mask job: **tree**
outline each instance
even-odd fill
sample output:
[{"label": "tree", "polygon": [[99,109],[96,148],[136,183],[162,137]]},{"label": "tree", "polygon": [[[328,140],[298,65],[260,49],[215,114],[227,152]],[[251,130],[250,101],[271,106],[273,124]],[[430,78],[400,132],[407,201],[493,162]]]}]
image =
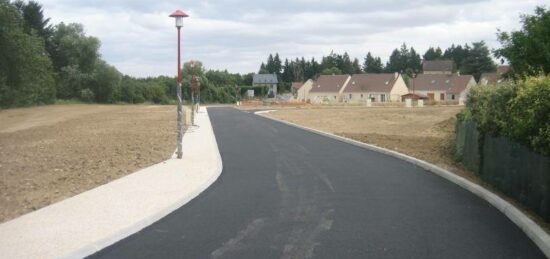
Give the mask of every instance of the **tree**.
[{"label": "tree", "polygon": [[279,77],[280,77],[282,69],[282,62],[280,58],[278,53],[277,52],[273,60],[273,68],[274,68],[272,72],[270,73],[274,73]]},{"label": "tree", "polygon": [[411,47],[409,54],[407,58],[407,67],[405,70],[407,74],[407,75],[412,76],[412,74],[418,74],[422,69],[422,61],[419,54],[415,51],[415,49]]},{"label": "tree", "polygon": [[287,58],[285,60],[283,68],[283,72],[281,76],[281,79],[283,82],[290,83],[294,80],[293,69],[293,65],[292,67]]},{"label": "tree", "polygon": [[337,55],[337,62],[338,66],[337,67],[341,70],[343,74],[354,74],[355,70],[354,66],[348,53],[347,52],[343,52],[345,53],[341,56]]},{"label": "tree", "polygon": [[61,23],[57,25],[56,24],[52,38],[52,44],[55,50],[53,52],[51,57],[56,71],[61,71],[61,68],[68,66],[78,66],[81,72],[86,73],[90,73],[94,70],[96,63],[100,56],[98,52],[100,46],[100,42],[97,38],[85,35],[83,25],[74,23],[68,24]]},{"label": "tree", "polygon": [[468,50],[469,52],[470,48],[467,43],[464,48],[460,45],[455,46],[454,43],[453,45],[445,50],[443,57],[443,59],[452,60],[453,60],[457,70],[461,71],[461,66],[464,60],[469,55]]},{"label": "tree", "polygon": [[358,74],[362,73],[361,64],[360,66],[359,61],[356,57],[353,62],[353,73],[351,74]]},{"label": "tree", "polygon": [[342,71],[336,67],[331,67],[333,68],[327,68],[322,71],[321,74],[326,75],[338,75],[342,74]]},{"label": "tree", "polygon": [[479,80],[482,73],[487,72],[491,72],[495,71],[496,67],[491,57],[490,52],[484,41],[472,43],[472,48],[468,50],[468,56],[465,58],[460,66],[461,73],[465,74],[469,74],[473,75],[477,82]]},{"label": "tree", "polygon": [[443,57],[441,48],[437,47],[438,48],[430,47],[425,53],[423,56],[423,60],[427,61],[436,60],[442,59]]},{"label": "tree", "polygon": [[97,64],[93,72],[93,77],[91,85],[91,89],[94,93],[97,102],[104,103],[113,103],[115,100],[115,96],[120,90],[121,74],[117,71],[115,67],[108,65],[105,61],[101,61],[97,63]]},{"label": "tree", "polygon": [[53,29],[49,24],[50,18],[45,18],[43,14],[43,10],[42,6],[38,3],[34,1],[30,1],[26,3],[20,0],[13,2],[22,16],[25,22],[24,31],[28,34],[35,33],[44,39],[47,45],[53,33]]},{"label": "tree", "polygon": [[371,53],[372,52],[368,52],[364,60],[363,69],[364,73],[382,73],[384,70],[380,57],[373,57]]},{"label": "tree", "polygon": [[24,22],[16,7],[5,0],[0,0],[0,106],[5,108],[12,107],[52,103],[55,101],[55,84],[53,76],[52,65],[50,60],[46,53],[43,40],[38,36],[25,33],[23,26]]},{"label": "tree", "polygon": [[265,64],[262,62],[260,68],[258,72],[260,74],[264,74],[269,73],[267,69]]},{"label": "tree", "polygon": [[385,71],[388,72],[392,73],[395,72],[403,72],[404,68],[404,65],[402,64],[402,60],[400,51],[397,49],[395,49],[390,56],[388,61],[385,67]]},{"label": "tree", "polygon": [[534,15],[522,15],[521,19],[522,27],[519,31],[507,32],[498,31],[497,36],[499,41],[503,46],[494,52],[498,58],[508,60],[513,69],[513,73],[517,75],[535,75],[541,72],[545,74],[550,73],[550,11],[543,7],[536,7]]}]

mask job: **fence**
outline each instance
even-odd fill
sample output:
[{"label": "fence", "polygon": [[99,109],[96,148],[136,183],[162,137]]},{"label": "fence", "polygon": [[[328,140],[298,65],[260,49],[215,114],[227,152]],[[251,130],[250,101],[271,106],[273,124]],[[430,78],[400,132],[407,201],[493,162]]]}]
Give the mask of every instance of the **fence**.
[{"label": "fence", "polygon": [[475,124],[471,121],[457,121],[456,156],[466,167],[479,175],[481,179],[502,192],[520,202],[537,213],[547,221],[550,221],[550,158],[533,152],[525,146],[509,140],[503,137],[493,136],[489,134],[481,135],[477,130]]}]

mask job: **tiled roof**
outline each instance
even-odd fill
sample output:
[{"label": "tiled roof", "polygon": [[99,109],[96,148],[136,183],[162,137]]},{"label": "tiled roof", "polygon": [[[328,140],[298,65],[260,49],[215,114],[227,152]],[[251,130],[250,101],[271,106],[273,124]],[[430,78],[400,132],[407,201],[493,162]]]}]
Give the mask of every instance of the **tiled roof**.
[{"label": "tiled roof", "polygon": [[352,76],[347,86],[344,91],[345,92],[390,92],[397,79],[396,74],[392,73],[384,73],[380,74],[357,74]]},{"label": "tiled roof", "polygon": [[414,90],[425,91],[444,91],[450,93],[460,93],[465,90],[468,84],[473,77],[474,76],[468,75],[461,75],[453,74],[449,75],[441,74],[420,74],[412,80],[411,86]]},{"label": "tiled roof", "polygon": [[253,77],[253,84],[276,84],[278,83],[277,76],[274,74],[254,74]]},{"label": "tiled roof", "polygon": [[423,64],[423,71],[426,72],[440,71],[445,72],[451,72],[453,71],[454,63],[452,60],[432,60],[430,61],[424,61]]},{"label": "tiled roof", "polygon": [[344,85],[347,80],[350,76],[348,75],[321,75],[313,84],[312,88],[310,92],[335,92],[335,93],[339,92]]},{"label": "tiled roof", "polygon": [[502,75],[510,71],[511,69],[512,68],[508,65],[502,65],[497,67],[497,74]]}]

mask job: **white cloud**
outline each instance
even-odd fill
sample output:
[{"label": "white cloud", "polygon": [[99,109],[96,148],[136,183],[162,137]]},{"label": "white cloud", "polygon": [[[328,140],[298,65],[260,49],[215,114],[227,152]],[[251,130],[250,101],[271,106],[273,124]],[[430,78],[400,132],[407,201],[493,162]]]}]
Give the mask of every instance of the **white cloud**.
[{"label": "white cloud", "polygon": [[[451,43],[462,44],[483,40],[491,47],[498,47],[495,35],[497,28],[507,31],[519,28],[519,13],[533,13],[535,6],[544,4],[545,0],[469,0],[465,1],[441,0],[378,0],[368,1],[358,0],[321,2],[310,0],[249,1],[239,0],[199,0],[182,7],[191,17],[186,18],[183,33],[183,60],[196,59],[201,60],[207,68],[224,69],[234,72],[255,72],[270,53],[278,52],[284,58],[313,57],[317,59],[333,50],[337,52],[347,51],[352,57],[363,58],[368,50],[386,60],[393,49],[405,42],[421,53],[431,46],[449,47]],[[124,73],[140,77],[175,74],[176,30],[168,14],[181,4],[179,1],[167,0],[156,1],[110,0],[89,1],[85,0],[43,0],[46,15],[52,18],[53,22],[76,22],[84,24],[87,33],[99,38],[102,43],[101,51],[103,58]]]}]

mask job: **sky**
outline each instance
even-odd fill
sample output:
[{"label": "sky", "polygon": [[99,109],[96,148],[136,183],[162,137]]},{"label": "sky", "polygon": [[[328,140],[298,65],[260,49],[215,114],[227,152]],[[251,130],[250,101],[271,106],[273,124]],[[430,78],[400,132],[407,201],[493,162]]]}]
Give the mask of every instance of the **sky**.
[{"label": "sky", "polygon": [[332,51],[339,53],[348,52],[351,57],[362,61],[366,53],[370,52],[386,61],[393,50],[405,42],[422,54],[431,46],[439,46],[444,49],[453,44],[462,44],[484,40],[490,48],[500,47],[496,37],[497,29],[508,31],[521,29],[520,14],[532,14],[536,6],[545,5],[550,8],[550,0],[344,0],[321,1],[305,0],[250,1],[240,0],[203,0],[187,1],[153,0],[38,0],[44,7],[44,13],[55,24],[62,22],[83,24],[87,34],[99,38],[102,44],[100,50],[102,57],[124,74],[140,77],[176,74],[177,33],[174,22],[168,15],[179,8],[190,16],[184,20],[182,31],[182,57],[184,61],[201,60],[207,69],[225,69],[234,73],[256,72],[269,54],[278,52],[281,58],[314,57],[318,60]]}]

